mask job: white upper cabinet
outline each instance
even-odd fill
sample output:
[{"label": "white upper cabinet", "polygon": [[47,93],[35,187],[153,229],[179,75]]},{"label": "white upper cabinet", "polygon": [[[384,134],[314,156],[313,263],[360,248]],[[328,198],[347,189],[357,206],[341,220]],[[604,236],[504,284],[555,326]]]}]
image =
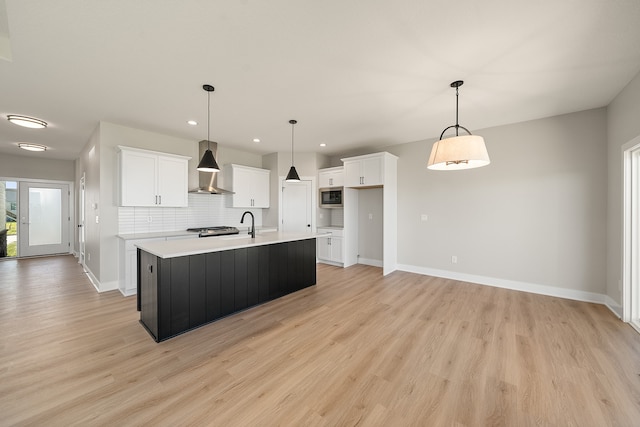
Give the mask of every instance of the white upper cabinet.
[{"label": "white upper cabinet", "polygon": [[318,188],[338,187],[342,187],[344,184],[344,167],[334,167],[332,168],[319,169],[318,174]]},{"label": "white upper cabinet", "polygon": [[378,153],[374,154],[342,159],[344,163],[344,186],[353,188],[382,186],[384,183],[384,167],[385,153]]},{"label": "white upper cabinet", "polygon": [[163,207],[188,207],[188,163],[189,157],[151,151],[128,147],[118,146],[119,152],[120,206]]},{"label": "white upper cabinet", "polygon": [[229,189],[235,193],[232,196],[232,207],[239,208],[268,208],[270,200],[269,184],[270,178],[270,170],[234,164],[225,165],[225,181],[230,187]]}]

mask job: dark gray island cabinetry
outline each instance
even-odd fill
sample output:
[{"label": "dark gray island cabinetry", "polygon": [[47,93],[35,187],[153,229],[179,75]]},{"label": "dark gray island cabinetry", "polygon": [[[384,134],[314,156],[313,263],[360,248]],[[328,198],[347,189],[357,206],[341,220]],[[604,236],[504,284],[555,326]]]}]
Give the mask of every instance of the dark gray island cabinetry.
[{"label": "dark gray island cabinetry", "polygon": [[[281,234],[266,238],[229,240],[225,246],[216,242],[216,247],[166,251],[168,242],[161,242],[157,244],[138,245],[138,266],[140,322],[158,343],[162,341],[231,314],[316,284],[316,247],[315,236],[288,240]],[[179,241],[183,246],[189,243]]]}]

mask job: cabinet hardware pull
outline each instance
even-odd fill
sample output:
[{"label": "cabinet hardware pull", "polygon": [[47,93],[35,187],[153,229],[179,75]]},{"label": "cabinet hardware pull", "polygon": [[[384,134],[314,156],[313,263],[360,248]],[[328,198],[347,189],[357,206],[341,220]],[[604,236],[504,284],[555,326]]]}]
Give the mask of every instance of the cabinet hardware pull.
[{"label": "cabinet hardware pull", "polygon": [[148,270],[149,273],[153,273],[153,265],[149,265],[147,266]]}]

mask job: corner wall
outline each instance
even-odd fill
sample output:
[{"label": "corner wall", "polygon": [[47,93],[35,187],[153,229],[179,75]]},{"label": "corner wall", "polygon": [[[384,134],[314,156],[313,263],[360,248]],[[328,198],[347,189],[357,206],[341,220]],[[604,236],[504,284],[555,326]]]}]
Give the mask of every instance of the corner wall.
[{"label": "corner wall", "polygon": [[[606,293],[608,297],[618,305],[619,310],[622,305],[622,253],[623,239],[622,233],[623,211],[623,146],[636,137],[640,135],[640,73],[616,96],[607,108],[607,131],[608,149],[607,154],[608,164],[607,236],[607,262]],[[621,315],[621,311],[617,314]]]},{"label": "corner wall", "polygon": [[[398,155],[398,261],[400,269],[514,288],[602,302],[606,289],[606,235],[607,173],[604,161],[606,157],[606,110],[603,108],[480,130],[474,133],[484,136],[492,162],[488,167],[454,172],[432,171],[425,168],[433,140],[387,147],[386,151]],[[427,222],[420,219],[423,213],[428,216]],[[457,257],[457,263],[452,263],[452,256]]]}]

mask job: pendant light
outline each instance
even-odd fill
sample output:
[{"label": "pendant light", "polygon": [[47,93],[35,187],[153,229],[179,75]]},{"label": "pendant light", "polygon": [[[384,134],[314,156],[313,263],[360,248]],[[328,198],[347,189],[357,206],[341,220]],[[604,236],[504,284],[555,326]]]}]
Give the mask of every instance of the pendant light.
[{"label": "pendant light", "polygon": [[289,120],[289,122],[292,126],[292,149],[291,153],[292,161],[291,160],[292,165],[289,171],[285,180],[287,182],[299,182],[300,180],[299,176],[295,168],[294,163],[294,125],[298,122],[295,120]]},{"label": "pendant light", "polygon": [[210,85],[206,84],[202,88],[207,92],[208,98],[208,105],[207,128],[207,149],[204,154],[200,162],[197,167],[197,171],[210,172],[217,172],[220,170],[211,150],[210,149],[210,137],[209,133],[210,129],[210,94],[214,91],[214,87]]},{"label": "pendant light", "polygon": [[[428,169],[437,170],[456,170],[476,168],[488,165],[490,161],[484,140],[481,136],[473,135],[464,127],[459,125],[458,120],[458,89],[464,82],[460,80],[451,83],[450,86],[456,89],[456,124],[445,128],[441,134],[439,140],[434,143],[431,152],[428,163]],[[455,128],[456,135],[442,140],[444,133],[451,128]],[[468,135],[459,136],[459,129],[463,129]]]}]

